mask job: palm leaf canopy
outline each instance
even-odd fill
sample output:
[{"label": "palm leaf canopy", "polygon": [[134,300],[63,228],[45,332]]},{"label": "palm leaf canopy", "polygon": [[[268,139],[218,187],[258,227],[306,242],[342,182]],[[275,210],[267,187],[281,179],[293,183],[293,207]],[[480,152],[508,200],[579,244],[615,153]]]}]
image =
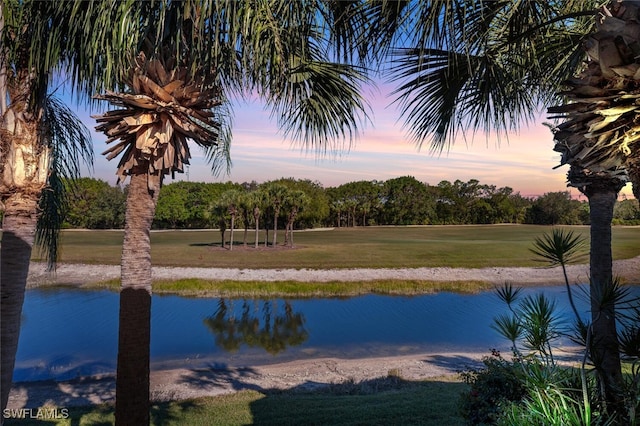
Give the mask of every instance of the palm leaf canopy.
[{"label": "palm leaf canopy", "polygon": [[[25,192],[39,194],[38,219],[35,241],[52,269],[57,256],[59,230],[64,219],[65,203],[63,180],[72,180],[80,176],[80,162],[85,163],[90,168],[93,161],[93,148],[90,132],[73,112],[51,93],[50,89],[66,56],[63,30],[65,26],[64,21],[55,9],[55,2],[3,0],[0,4],[0,166],[3,177],[0,187],[2,200],[14,193]],[[29,145],[15,137],[17,129],[34,126],[38,136],[29,141]],[[30,153],[27,157],[15,155],[18,151]]]},{"label": "palm leaf canopy", "polygon": [[573,186],[584,188],[594,183],[594,179],[616,179],[622,187],[628,179],[628,159],[638,159],[640,135],[640,66],[636,59],[640,54],[640,25],[637,18],[640,8],[640,3],[625,2],[602,6],[597,23],[596,31],[585,43],[589,57],[588,65],[581,74],[567,81],[568,89],[562,92],[570,102],[549,108],[552,118],[563,119],[562,123],[553,128],[556,144],[554,149],[562,154],[562,164],[571,164],[570,180]]},{"label": "palm leaf canopy", "polygon": [[[188,164],[191,156],[187,140],[191,139],[204,148],[217,146],[223,134],[218,118],[219,114],[214,109],[224,104],[221,91],[211,76],[207,78],[191,74],[183,67],[174,67],[175,58],[169,54],[168,60],[147,59],[144,53],[140,53],[136,58],[125,83],[131,93],[108,92],[94,98],[108,101],[123,108],[93,117],[100,123],[96,129],[108,135],[107,144],[118,141],[103,153],[109,161],[122,153],[117,172],[119,181],[124,181],[127,175],[142,173],[158,177],[161,181],[163,176],[170,173],[183,172],[184,165]],[[150,189],[154,189],[154,184],[150,184]]]},{"label": "palm leaf canopy", "polygon": [[396,30],[395,47],[389,50],[393,60],[387,74],[390,81],[399,85],[393,94],[414,142],[419,145],[430,141],[432,149],[441,150],[454,142],[458,135],[468,130],[494,132],[500,137],[529,123],[544,106],[557,101],[562,83],[580,69],[585,55],[580,43],[593,27],[593,15],[598,1],[505,1],[453,0],[455,1],[409,2],[396,18],[401,24]]},{"label": "palm leaf canopy", "polygon": [[158,59],[169,53],[177,59],[191,77],[198,76],[219,87],[223,98],[259,95],[277,119],[282,131],[296,142],[323,153],[330,144],[354,139],[358,129],[368,120],[366,103],[357,90],[365,78],[365,70],[350,65],[345,59],[346,45],[362,39],[362,32],[346,28],[353,24],[363,27],[361,2],[352,2],[353,9],[334,1],[302,0],[293,2],[281,0],[200,0],[139,2],[130,0],[95,2],[73,0],[60,7],[61,13],[71,14],[78,23],[69,26],[70,55],[66,71],[80,95],[128,90],[131,78],[126,71],[132,54],[144,51],[148,61]]}]

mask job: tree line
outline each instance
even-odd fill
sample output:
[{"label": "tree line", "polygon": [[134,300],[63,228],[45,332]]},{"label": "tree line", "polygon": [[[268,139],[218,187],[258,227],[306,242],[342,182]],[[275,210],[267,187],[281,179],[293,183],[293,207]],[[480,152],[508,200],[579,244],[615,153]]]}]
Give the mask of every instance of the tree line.
[{"label": "tree line", "polygon": [[[185,229],[216,228],[223,232],[245,228],[242,241],[256,243],[255,238],[247,234],[246,229],[287,230],[326,227],[342,227],[388,225],[471,224],[517,223],[554,225],[589,224],[589,206],[587,202],[573,199],[568,191],[549,192],[537,197],[525,197],[511,188],[484,184],[475,179],[465,182],[444,180],[435,185],[420,182],[410,175],[382,181],[356,181],[325,188],[318,182],[288,178],[261,183],[212,183],[181,181],[166,185],[161,188],[153,224],[155,229]],[[127,186],[111,186],[106,181],[90,178],[82,178],[69,185],[70,195],[65,218],[65,226],[69,228],[108,229],[124,227]],[[635,198],[617,201],[614,212],[614,224],[640,225],[640,209]],[[286,233],[284,242],[289,242],[290,234]]]}]

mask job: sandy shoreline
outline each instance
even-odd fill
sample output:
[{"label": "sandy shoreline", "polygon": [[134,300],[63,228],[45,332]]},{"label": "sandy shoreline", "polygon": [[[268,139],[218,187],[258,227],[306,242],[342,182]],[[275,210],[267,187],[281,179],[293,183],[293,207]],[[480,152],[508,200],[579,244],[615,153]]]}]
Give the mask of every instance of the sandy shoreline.
[{"label": "sandy shoreline", "polygon": [[[152,371],[150,388],[154,400],[184,399],[230,393],[245,389],[263,390],[290,389],[308,390],[323,386],[351,381],[359,382],[388,376],[391,371],[406,380],[416,380],[456,373],[463,369],[479,365],[480,360],[490,352],[488,347],[486,353],[426,353],[385,357],[356,359],[322,358],[293,361],[279,364],[243,367],[176,369]],[[562,270],[558,268],[493,268],[471,269],[445,268],[318,270],[299,269],[262,270],[234,269],[153,267],[154,279],[173,278],[190,278],[273,281],[277,280],[324,281],[361,281],[377,279],[407,279],[459,281],[479,280],[499,285],[509,280],[515,285],[554,285],[563,284]],[[113,374],[61,382],[24,382],[15,384],[10,395],[9,408],[38,408],[47,404],[65,407],[114,401],[115,383]],[[61,284],[80,285],[119,277],[120,266],[60,264],[55,274],[47,273],[44,263],[32,263],[28,280],[28,287]],[[614,262],[614,273],[628,283],[640,284],[640,257]],[[571,282],[586,282],[588,275],[588,265],[572,265],[567,269]]]},{"label": "sandy shoreline", "polygon": [[[507,281],[523,286],[528,285],[557,285],[565,283],[560,267],[550,268],[513,267],[507,268],[494,267],[473,269],[442,267],[434,268],[410,268],[376,269],[372,268],[319,270],[307,269],[257,269],[223,268],[167,267],[153,266],[152,271],[153,279],[198,278],[216,280],[234,280],[245,281],[249,280],[272,281],[288,280],[324,282],[329,281],[362,281],[380,279],[429,280],[438,281],[483,281],[499,285]],[[47,272],[45,263],[31,263],[27,286],[34,287],[51,284],[62,284],[79,285],[87,283],[120,278],[120,265],[60,264],[54,273]],[[640,256],[630,259],[614,261],[614,274],[621,277],[625,282],[640,284]],[[568,266],[567,271],[571,283],[588,282],[588,264]]]},{"label": "sandy shoreline", "polygon": [[[330,385],[370,380],[387,377],[391,374],[405,380],[417,380],[454,374],[464,369],[480,365],[480,360],[488,353],[431,353],[386,357],[359,359],[322,358],[251,367],[218,367],[189,369],[185,368],[155,371],[151,371],[151,393],[153,401],[180,400],[206,396],[222,395],[248,389],[266,392],[285,389],[307,391]],[[37,408],[49,405],[65,407],[113,402],[115,398],[115,380],[113,374],[58,382],[51,381],[15,383],[12,389],[8,408]]]}]

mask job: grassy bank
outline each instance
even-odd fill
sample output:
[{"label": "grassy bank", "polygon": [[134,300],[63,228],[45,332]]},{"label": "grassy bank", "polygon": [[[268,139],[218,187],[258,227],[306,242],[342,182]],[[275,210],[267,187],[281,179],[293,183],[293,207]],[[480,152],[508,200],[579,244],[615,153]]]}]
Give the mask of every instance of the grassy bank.
[{"label": "grassy bank", "polygon": [[[494,286],[486,282],[478,281],[438,281],[416,280],[379,280],[346,282],[342,281],[316,282],[288,281],[249,281],[189,279],[180,279],[176,280],[158,280],[153,282],[153,294],[176,294],[187,297],[258,297],[262,298],[279,297],[299,298],[322,297],[349,297],[367,294],[392,295],[403,295],[407,296],[443,292],[450,292],[468,294],[474,294],[484,290],[492,289]],[[119,291],[120,287],[120,280],[110,280],[97,283],[89,283],[82,287],[89,289],[104,289]]]},{"label": "grassy bank", "polygon": [[[467,268],[529,266],[540,266],[529,250],[535,238],[552,229],[547,226],[519,225],[482,225],[476,226],[377,227],[345,228],[322,231],[304,231],[295,233],[295,249],[262,245],[257,249],[251,244],[252,232],[248,233],[248,246],[242,246],[243,232],[238,230],[234,234],[234,250],[220,247],[220,233],[212,230],[154,232],[151,239],[153,264],[161,266],[182,266],[232,268],[308,268],[313,269],[362,268],[462,267]],[[116,265],[120,263],[123,231],[63,231],[60,262]],[[613,227],[613,259],[622,259],[640,256],[640,227]],[[589,239],[589,226],[572,226],[572,231]],[[38,253],[34,253],[34,260],[40,260]],[[283,241],[283,231],[278,240]]]}]

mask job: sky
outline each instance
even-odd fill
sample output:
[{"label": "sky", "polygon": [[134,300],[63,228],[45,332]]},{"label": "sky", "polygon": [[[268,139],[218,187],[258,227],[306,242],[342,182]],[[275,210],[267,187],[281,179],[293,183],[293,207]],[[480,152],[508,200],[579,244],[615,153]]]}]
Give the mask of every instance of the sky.
[{"label": "sky", "polygon": [[[430,152],[427,144],[420,149],[413,144],[402,125],[399,110],[392,104],[384,87],[364,93],[371,107],[371,122],[364,127],[353,144],[334,155],[320,156],[286,140],[278,130],[275,120],[259,101],[234,102],[231,152],[231,172],[213,176],[200,147],[193,145],[191,164],[184,174],[176,174],[176,179],[203,182],[262,182],[283,178],[308,179],[319,182],[325,187],[332,187],[355,181],[385,180],[403,176],[412,176],[422,182],[434,185],[445,179],[451,181],[477,179],[480,183],[502,187],[508,186],[525,197],[536,197],[548,192],[569,190],[574,198],[584,199],[576,188],[567,188],[566,181],[567,166],[554,169],[559,163],[560,155],[552,150],[553,142],[551,131],[542,124],[546,119],[543,114],[534,122],[498,142],[495,136],[476,135],[472,143],[466,144],[464,140],[457,141],[448,149],[439,154]],[[101,154],[106,148],[104,134],[93,131],[96,121],[89,116],[100,111],[92,111],[76,106],[77,113],[92,133],[95,155],[94,171],[83,169],[83,176],[105,180],[111,184],[116,184],[117,158],[109,162]],[[627,184],[620,194],[632,199],[631,185]],[[173,180],[168,176],[163,183],[168,184]]]}]

